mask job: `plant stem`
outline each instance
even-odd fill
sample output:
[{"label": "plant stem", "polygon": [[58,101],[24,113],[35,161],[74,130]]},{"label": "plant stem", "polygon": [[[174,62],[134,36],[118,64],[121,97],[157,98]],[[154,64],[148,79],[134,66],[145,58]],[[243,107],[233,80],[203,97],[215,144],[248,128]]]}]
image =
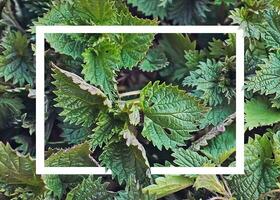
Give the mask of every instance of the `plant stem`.
[{"label": "plant stem", "polygon": [[119,95],[120,98],[130,96],[139,95],[140,93],[139,89],[138,91],[132,91],[120,94]]}]

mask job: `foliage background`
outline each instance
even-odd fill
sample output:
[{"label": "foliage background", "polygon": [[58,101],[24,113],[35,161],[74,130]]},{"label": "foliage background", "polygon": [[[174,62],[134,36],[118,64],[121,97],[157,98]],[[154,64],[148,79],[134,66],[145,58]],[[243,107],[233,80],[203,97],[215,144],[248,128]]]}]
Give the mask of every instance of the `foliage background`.
[{"label": "foliage background", "polygon": [[[220,1],[196,0],[129,0],[124,2],[120,0],[80,0],[75,2],[80,10],[70,6],[74,1],[58,0],[33,1],[27,0],[5,0],[0,2],[1,19],[0,24],[1,43],[0,72],[0,199],[160,199],[279,199],[280,135],[279,123],[280,119],[280,17],[279,13],[280,7],[280,0],[262,0],[258,1],[248,0],[235,1],[229,0]],[[80,24],[102,25],[152,23],[156,22],[160,25],[194,25],[239,24],[246,32],[245,70],[246,80],[246,100],[245,111],[246,131],[244,136],[246,141],[245,154],[246,158],[245,175],[222,176],[206,175],[152,177],[148,183],[141,183],[133,176],[126,178],[123,183],[119,179],[108,176],[101,177],[89,176],[43,176],[35,175],[35,163],[33,158],[35,154],[35,94],[34,35],[32,31],[34,24],[67,24],[71,25]],[[171,82],[183,87],[189,84],[196,88],[191,79],[186,80],[185,77],[196,68],[198,62],[210,57],[209,54],[204,55],[195,48],[188,52],[179,48],[178,52],[165,52],[167,59],[163,61],[172,63],[168,66],[156,65],[161,72],[143,74],[139,77],[140,81],[133,78],[140,72],[136,70],[130,72],[123,70],[120,85],[124,85],[131,90],[141,89],[148,79],[155,80],[158,73],[167,82]],[[47,158],[58,150],[53,148],[66,148],[65,141],[75,144],[79,144],[89,130],[81,130],[72,127],[60,127],[53,129],[57,115],[47,98],[46,105],[46,137],[50,148],[46,153]],[[58,55],[49,50],[45,56],[57,64],[72,66],[68,70],[77,73],[81,70],[79,61],[74,61],[66,56]],[[87,157],[80,156],[90,154],[88,143],[82,143],[68,154],[72,156],[76,155],[84,163],[90,162]],[[229,55],[226,41],[228,36],[222,43],[213,41],[212,58],[220,54]],[[199,46],[207,47],[213,36],[203,41],[203,37],[198,36],[190,36],[192,41],[196,40]],[[115,18],[113,10],[114,5],[123,10],[123,18]],[[60,133],[63,128],[64,143],[59,144],[55,132]],[[224,106],[219,111],[219,115],[227,116],[232,111],[227,111],[228,106]],[[91,15],[78,16],[88,8],[92,8]],[[61,22],[56,10],[64,14],[66,21]],[[138,17],[133,20],[127,20],[131,14]],[[155,22],[143,22],[138,19],[149,19]],[[49,163],[56,163],[58,158],[52,158]],[[97,10],[103,5],[107,9]],[[52,77],[47,77],[48,84]],[[73,16],[78,18],[78,22],[74,20]],[[136,85],[142,82],[142,86]],[[73,138],[73,129],[75,133]]]}]

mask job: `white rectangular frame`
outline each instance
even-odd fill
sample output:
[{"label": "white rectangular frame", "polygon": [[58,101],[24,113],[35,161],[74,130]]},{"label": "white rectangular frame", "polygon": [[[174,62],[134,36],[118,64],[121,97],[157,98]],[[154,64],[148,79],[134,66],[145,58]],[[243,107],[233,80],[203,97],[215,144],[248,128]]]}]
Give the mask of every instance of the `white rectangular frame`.
[{"label": "white rectangular frame", "polygon": [[44,77],[45,75],[45,53],[44,44],[45,46],[44,35],[47,33],[235,33],[236,35],[236,167],[151,167],[151,174],[167,174],[171,175],[190,174],[244,174],[244,93],[243,87],[244,83],[244,31],[238,26],[36,26],[36,174],[94,174],[98,175],[111,174],[110,170],[106,171],[105,167],[45,167],[45,146],[44,142],[45,118],[45,111],[44,107],[45,95],[44,87],[45,81]]}]

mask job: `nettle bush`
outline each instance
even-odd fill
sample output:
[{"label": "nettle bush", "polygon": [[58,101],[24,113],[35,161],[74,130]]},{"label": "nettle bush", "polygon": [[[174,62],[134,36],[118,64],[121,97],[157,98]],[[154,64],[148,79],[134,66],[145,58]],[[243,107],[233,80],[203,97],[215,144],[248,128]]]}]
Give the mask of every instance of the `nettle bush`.
[{"label": "nettle bush", "polygon": [[[0,24],[1,41],[0,48],[0,199],[118,199],[239,199],[279,199],[280,99],[280,50],[280,4],[278,0],[243,1],[173,0],[106,0],[50,1],[9,0],[0,2],[1,19]],[[230,34],[82,34],[46,34],[45,95],[45,130],[36,130],[45,132],[45,166],[60,167],[82,166],[93,167],[103,166],[112,171],[112,176],[74,175],[35,175],[35,94],[36,87],[34,57],[34,25],[164,25],[173,25],[182,24],[239,24],[245,31],[245,71],[246,83],[244,88],[246,97],[245,108],[245,175],[203,175],[161,176],[151,175],[149,168],[153,166],[199,167],[214,166],[235,166],[235,73],[239,71],[235,61],[235,34]]]}]

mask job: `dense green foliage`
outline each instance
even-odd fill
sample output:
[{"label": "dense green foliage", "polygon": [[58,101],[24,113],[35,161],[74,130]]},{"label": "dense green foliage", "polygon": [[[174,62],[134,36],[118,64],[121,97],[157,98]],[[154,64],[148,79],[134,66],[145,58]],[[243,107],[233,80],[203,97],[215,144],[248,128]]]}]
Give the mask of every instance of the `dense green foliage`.
[{"label": "dense green foliage", "polygon": [[[63,200],[85,199],[110,200],[201,199],[254,200],[280,199],[280,52],[280,0],[274,0],[135,0],[46,0],[42,1],[22,0],[5,0],[0,2],[0,199],[27,200]],[[235,166],[236,131],[235,112],[235,75],[240,70],[235,61],[235,34],[46,34],[45,69],[45,106],[45,130],[36,130],[45,132],[45,165],[51,167],[104,167],[112,171],[112,176],[74,175],[37,175],[35,166],[35,106],[36,92],[34,47],[35,46],[35,25],[202,25],[238,25],[245,30],[245,143],[245,174],[233,175],[197,175],[165,176],[151,175],[150,167],[158,166],[195,167]]]}]

